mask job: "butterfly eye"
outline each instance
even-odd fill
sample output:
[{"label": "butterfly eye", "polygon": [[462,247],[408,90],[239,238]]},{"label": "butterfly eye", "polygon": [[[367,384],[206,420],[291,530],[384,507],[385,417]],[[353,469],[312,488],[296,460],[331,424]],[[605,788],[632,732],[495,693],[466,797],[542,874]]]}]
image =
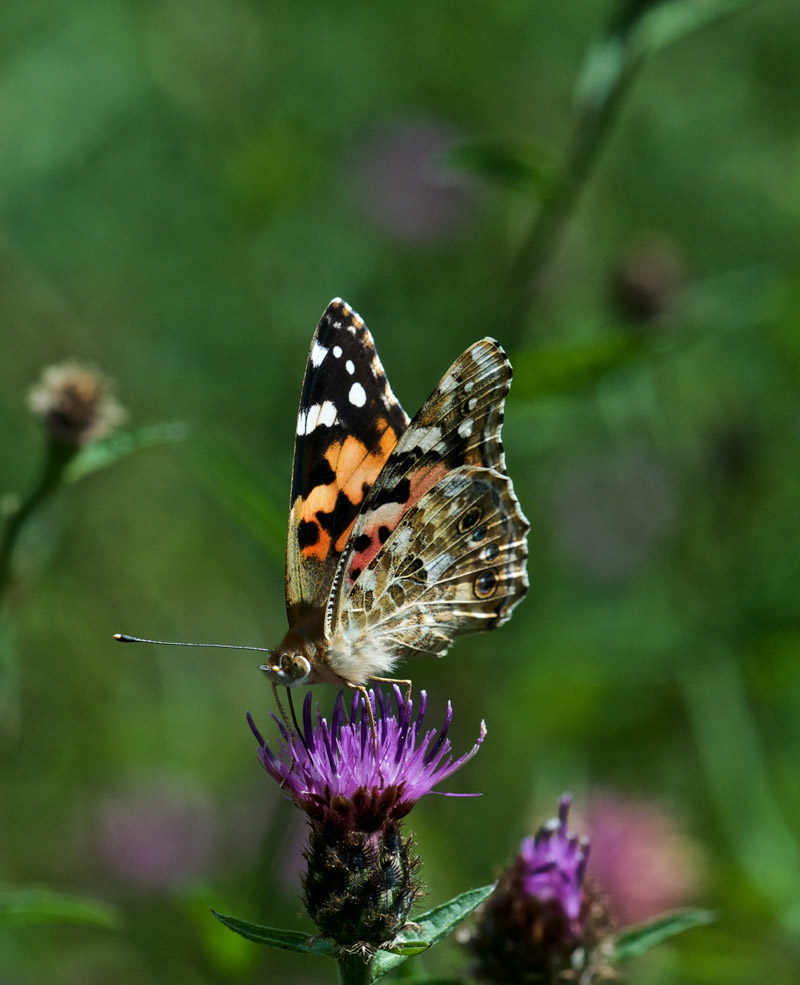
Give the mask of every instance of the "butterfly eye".
[{"label": "butterfly eye", "polygon": [[490,570],[476,577],[473,584],[473,590],[476,597],[480,599],[489,599],[493,594],[497,585],[497,577],[495,573]]},{"label": "butterfly eye", "polygon": [[468,532],[480,522],[484,511],[478,507],[473,507],[464,514],[460,519],[458,523],[458,529],[459,533],[464,534]]},{"label": "butterfly eye", "polygon": [[294,680],[298,680],[307,676],[310,671],[310,664],[306,657],[296,655],[289,661],[287,669],[289,676]]}]

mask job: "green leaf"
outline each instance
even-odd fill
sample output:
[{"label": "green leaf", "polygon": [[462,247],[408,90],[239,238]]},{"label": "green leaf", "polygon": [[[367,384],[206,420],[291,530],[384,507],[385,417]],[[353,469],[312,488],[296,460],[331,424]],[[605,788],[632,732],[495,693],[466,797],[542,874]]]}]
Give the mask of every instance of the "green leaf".
[{"label": "green leaf", "polygon": [[643,339],[631,333],[611,335],[596,341],[569,347],[556,346],[530,349],[516,355],[513,361],[514,369],[514,385],[511,392],[515,398],[530,399],[569,393],[592,383],[609,373],[625,365],[642,352],[644,345]]},{"label": "green leaf", "polygon": [[448,934],[491,894],[495,886],[491,885],[466,892],[444,904],[429,911],[414,919],[413,930],[409,927],[409,938],[402,931],[393,942],[392,951],[382,950],[377,953],[372,964],[373,980],[376,980],[401,964],[411,954],[399,953],[397,947],[411,946],[415,949],[410,953],[417,953],[431,947]]},{"label": "green leaf", "polygon": [[684,909],[663,914],[651,920],[627,929],[615,935],[613,939],[613,950],[609,959],[610,963],[627,960],[639,956],[667,939],[694,927],[705,925],[713,921],[714,915],[710,911],[698,909]]},{"label": "green leaf", "polygon": [[[445,936],[480,904],[494,890],[492,885],[467,892],[417,918],[407,938],[401,932],[388,948],[377,953],[371,965],[374,980],[378,978],[404,962],[408,957],[426,950]],[[229,929],[254,942],[299,953],[311,953],[324,956],[337,957],[341,949],[334,941],[323,937],[311,937],[300,932],[277,929],[247,922],[212,910],[216,918]]]},{"label": "green leaf", "polygon": [[614,35],[599,40],[588,50],[584,63],[576,83],[576,96],[578,104],[582,106],[602,106],[620,83],[623,76],[631,67],[629,50],[619,36]]},{"label": "green leaf", "polygon": [[273,928],[251,923],[234,917],[224,915],[212,910],[215,917],[225,926],[249,940],[279,949],[335,957],[340,947],[329,939],[322,937],[312,937],[300,932]]},{"label": "green leaf", "polygon": [[644,13],[637,23],[631,35],[631,42],[639,57],[653,54],[668,45],[677,41],[695,31],[742,11],[758,0],[672,0],[655,5]]},{"label": "green leaf", "polygon": [[384,950],[388,953],[406,956],[412,956],[428,949],[429,944],[424,941],[415,940],[404,942],[394,943],[390,946],[385,947]]},{"label": "green leaf", "polygon": [[0,924],[69,923],[74,923],[98,926],[115,930],[120,924],[119,914],[115,908],[106,903],[78,896],[62,893],[42,887],[0,890]]},{"label": "green leaf", "polygon": [[656,0],[631,21],[625,23],[614,32],[600,39],[589,49],[576,86],[577,100],[580,105],[602,105],[628,75],[634,71],[644,59],[695,31],[742,11],[758,0]]},{"label": "green leaf", "polygon": [[557,172],[556,156],[553,151],[544,144],[518,143],[507,143],[482,141],[460,145],[442,154],[440,159],[445,166],[454,170],[478,175],[486,179],[524,193],[539,200],[549,197]]},{"label": "green leaf", "polygon": [[66,468],[64,474],[66,481],[73,482],[90,473],[117,463],[131,454],[142,449],[182,441],[187,437],[189,430],[188,426],[181,422],[172,422],[143,427],[134,431],[119,433],[89,444],[77,454]]}]

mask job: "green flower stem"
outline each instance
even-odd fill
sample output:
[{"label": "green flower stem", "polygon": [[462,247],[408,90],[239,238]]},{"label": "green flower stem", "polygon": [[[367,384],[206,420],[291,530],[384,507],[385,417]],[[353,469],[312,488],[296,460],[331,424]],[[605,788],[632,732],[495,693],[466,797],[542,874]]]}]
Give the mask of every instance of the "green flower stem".
[{"label": "green flower stem", "polygon": [[370,963],[361,956],[352,954],[342,954],[337,959],[339,985],[369,985],[371,980]]},{"label": "green flower stem", "polygon": [[507,334],[516,332],[516,344],[535,303],[542,276],[556,249],[566,223],[618,116],[619,109],[635,74],[646,58],[665,46],[695,31],[746,9],[755,0],[709,0],[703,4],[690,0],[620,0],[604,35],[589,50],[579,77],[576,100],[576,121],[568,144],[563,167],[544,196],[540,209],[512,264],[507,287]]},{"label": "green flower stem", "polygon": [[[579,99],[578,116],[569,144],[561,174],[556,177],[549,195],[545,199],[527,237],[519,249],[510,271],[507,292],[507,331],[518,333],[512,344],[519,345],[521,332],[537,298],[537,289],[544,273],[558,246],[564,227],[610,133],[639,61],[628,49],[625,37],[609,35],[604,44],[617,47],[614,71],[599,84],[584,85]],[[598,54],[598,48],[591,51],[582,75],[586,79]]]},{"label": "green flower stem", "polygon": [[66,467],[78,451],[78,447],[49,441],[41,476],[30,494],[8,518],[0,534],[0,605],[11,578],[13,553],[20,534],[27,520],[35,511],[55,490],[60,484]]}]

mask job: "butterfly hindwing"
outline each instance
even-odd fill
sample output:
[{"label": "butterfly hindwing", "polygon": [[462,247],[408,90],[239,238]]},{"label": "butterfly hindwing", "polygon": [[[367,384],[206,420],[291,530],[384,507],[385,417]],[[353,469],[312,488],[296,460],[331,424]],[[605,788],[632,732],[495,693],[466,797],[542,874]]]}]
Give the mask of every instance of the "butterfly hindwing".
[{"label": "butterfly hindwing", "polygon": [[338,609],[364,569],[380,550],[405,513],[430,489],[454,469],[467,465],[505,471],[505,463],[500,434],[503,418],[503,405],[512,375],[510,363],[501,347],[493,339],[483,339],[472,346],[456,360],[404,432],[366,497],[340,561],[326,616],[326,628],[329,634],[335,627]]},{"label": "butterfly hindwing", "polygon": [[[527,521],[520,509],[509,478],[496,470],[466,464],[448,473],[408,510],[344,598],[330,645],[330,661],[341,677],[358,680],[366,664],[374,675],[391,672],[394,660],[422,654],[443,654],[456,636],[487,630],[505,622],[528,588],[525,570]],[[390,653],[391,663],[383,660]]]},{"label": "butterfly hindwing", "polygon": [[363,501],[409,420],[390,388],[371,335],[360,317],[344,302],[336,298],[325,310],[312,340],[302,387],[296,432],[290,501],[286,573],[286,601],[290,626],[317,612],[321,621],[339,559]]}]

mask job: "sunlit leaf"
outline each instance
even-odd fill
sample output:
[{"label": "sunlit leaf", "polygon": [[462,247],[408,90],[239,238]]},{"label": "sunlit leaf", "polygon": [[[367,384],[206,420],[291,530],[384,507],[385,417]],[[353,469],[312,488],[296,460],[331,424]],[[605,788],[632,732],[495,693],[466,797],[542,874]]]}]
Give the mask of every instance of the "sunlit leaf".
[{"label": "sunlit leaf", "polygon": [[649,55],[695,31],[739,12],[754,4],[758,0],[673,0],[652,6],[639,20],[634,30],[632,40],[640,55]]},{"label": "sunlit leaf", "polygon": [[759,0],[665,0],[650,5],[621,29],[602,38],[590,48],[576,86],[579,103],[585,104],[602,104],[610,93],[616,89],[626,73],[630,73],[646,58],[695,31],[742,11]]},{"label": "sunlit leaf", "polygon": [[710,911],[698,909],[686,909],[666,913],[646,922],[627,929],[615,935],[612,955],[609,960],[613,963],[639,956],[665,940],[695,927],[705,925],[713,921],[714,916]]},{"label": "sunlit leaf", "polygon": [[[795,909],[797,898],[797,874],[800,869],[800,839],[776,792],[771,776],[760,726],[749,701],[748,686],[737,654],[719,646],[704,652],[702,661],[683,674],[683,692],[700,762],[705,771],[708,797],[715,805],[733,851],[752,884],[790,910]],[[742,791],[747,788],[747,812],[741,810]]]},{"label": "sunlit leaf", "polygon": [[[428,911],[413,920],[413,929],[409,928],[407,941],[406,935],[401,932],[393,944],[393,949],[412,944],[415,949],[412,953],[417,953],[434,945],[448,934],[491,894],[495,886],[487,886],[468,891],[440,906]],[[372,964],[373,979],[376,980],[405,961],[409,954],[384,951],[379,951]]]},{"label": "sunlit leaf", "polygon": [[0,923],[12,924],[59,923],[74,923],[91,925],[114,929],[120,926],[120,917],[118,911],[107,903],[51,890],[43,887],[0,890]]},{"label": "sunlit leaf", "polygon": [[252,923],[233,917],[221,914],[212,910],[216,918],[229,929],[252,941],[283,950],[327,956],[335,956],[339,948],[334,942],[325,937],[312,937],[300,932],[268,927]]},{"label": "sunlit leaf", "polygon": [[134,431],[118,433],[90,444],[76,455],[64,471],[65,480],[73,482],[92,472],[105,468],[118,462],[135,452],[143,449],[185,440],[189,432],[188,426],[181,422],[172,422],[143,427]]}]

